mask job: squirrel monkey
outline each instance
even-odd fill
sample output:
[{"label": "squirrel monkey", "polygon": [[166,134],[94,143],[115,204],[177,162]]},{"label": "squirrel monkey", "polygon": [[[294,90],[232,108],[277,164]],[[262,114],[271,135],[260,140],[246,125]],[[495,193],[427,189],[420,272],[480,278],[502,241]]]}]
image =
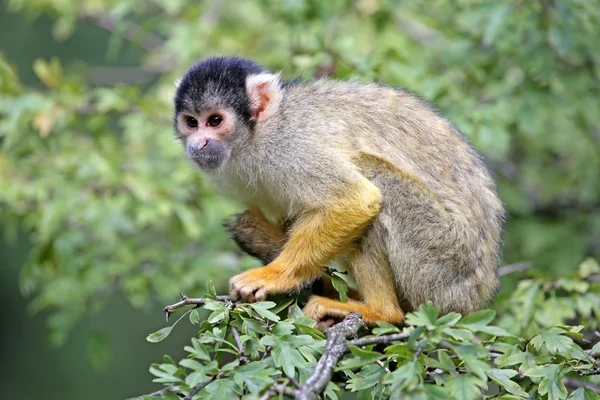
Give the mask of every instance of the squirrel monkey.
[{"label": "squirrel monkey", "polygon": [[178,83],[174,100],[176,136],[182,141],[188,157],[211,176],[216,184],[249,207],[228,225],[235,241],[246,252],[263,260],[266,265],[234,276],[230,281],[231,296],[248,301],[264,300],[267,294],[296,291],[324,276],[324,267],[334,259],[345,264],[358,286],[358,294],[346,302],[313,295],[303,309],[305,315],[319,321],[342,318],[350,312],[359,312],[368,324],[377,321],[402,322],[405,313],[430,300],[445,312],[472,312],[491,300],[499,286],[496,270],[504,212],[493,181],[485,165],[457,128],[429,105],[405,91],[378,84],[324,80],[286,82],[253,61],[235,57],[217,57],[204,60],[191,67]]}]

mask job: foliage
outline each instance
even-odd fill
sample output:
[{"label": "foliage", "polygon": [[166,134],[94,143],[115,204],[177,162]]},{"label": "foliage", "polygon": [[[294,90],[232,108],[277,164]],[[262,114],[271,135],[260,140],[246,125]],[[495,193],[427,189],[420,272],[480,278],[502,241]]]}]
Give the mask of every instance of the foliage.
[{"label": "foliage", "polygon": [[[373,360],[361,367],[340,370],[350,380],[346,391],[373,383],[369,391],[401,387],[406,393],[428,390],[440,397],[462,390],[466,398],[480,392],[489,378],[507,392],[522,390],[563,395],[559,377],[572,375],[583,366],[574,355],[581,344],[575,324],[598,330],[598,301],[597,264],[590,259],[574,269],[586,256],[600,257],[600,113],[600,40],[600,8],[597,0],[484,2],[475,0],[415,2],[395,0],[272,1],[206,0],[202,2],[110,0],[9,0],[5,6],[20,16],[50,16],[54,22],[53,39],[64,44],[91,25],[111,32],[108,44],[98,47],[114,67],[38,57],[32,65],[15,65],[14,54],[0,52],[0,222],[9,235],[24,229],[33,241],[30,257],[22,272],[21,287],[35,311],[47,311],[52,342],[60,344],[82,314],[102,308],[109,297],[122,292],[133,306],[148,310],[178,292],[195,293],[211,278],[223,290],[229,276],[256,263],[236,252],[220,226],[223,218],[241,207],[214,194],[209,183],[184,159],[171,131],[173,80],[197,59],[216,54],[234,54],[252,57],[289,78],[331,75],[335,78],[375,81],[406,87],[431,101],[463,131],[497,174],[500,193],[511,216],[505,232],[505,263],[530,259],[529,279],[504,278],[496,325],[483,324],[477,327],[437,326],[434,318],[423,326],[433,309],[426,307],[411,317],[418,331],[413,342],[397,343],[387,348],[354,349],[342,362],[378,353],[393,377],[376,384],[382,367]],[[319,335],[295,313],[277,322],[270,320],[272,308],[246,305],[226,306],[215,300],[204,307],[217,307],[200,331],[231,342],[230,324],[241,331],[249,358],[243,368],[257,368],[260,379],[245,388],[250,392],[281,373],[299,377],[321,352]],[[203,390],[238,390],[245,369],[224,370],[227,363],[208,368],[209,361],[205,361],[196,377],[221,376]],[[285,335],[306,336],[307,343],[286,351],[257,362],[253,356],[282,341]],[[193,367],[167,362],[168,367],[155,369],[186,380]],[[473,354],[460,353],[472,334],[492,348]],[[207,347],[210,357],[235,349],[217,339]],[[506,355],[526,358],[527,363],[500,365]],[[443,379],[450,391],[440,393],[430,380]],[[529,352],[543,357],[532,373]],[[342,293],[347,284],[341,273],[333,281]],[[301,367],[276,363],[287,361],[288,351]],[[491,339],[500,328],[514,335]],[[573,398],[589,398],[589,392],[581,390]],[[430,368],[431,359],[449,368]],[[478,368],[494,363],[484,376]],[[30,68],[37,81],[25,81]],[[196,324],[200,318],[194,310],[190,315]],[[426,344],[415,358],[420,341]],[[505,345],[516,345],[513,355]]]},{"label": "foliage", "polygon": [[[347,341],[346,354],[336,365],[334,378],[324,389],[324,398],[337,399],[345,392],[356,392],[359,399],[386,398],[421,399],[480,399],[486,397],[509,399],[559,399],[600,398],[593,390],[582,386],[569,394],[563,381],[587,373],[600,373],[591,355],[594,350],[585,351],[577,342],[583,339],[582,326],[553,326],[541,328],[534,335],[522,337],[490,324],[495,318],[495,311],[485,310],[464,316],[454,313],[439,316],[439,308],[428,303],[407,316],[407,326],[398,340],[387,342],[382,339],[401,332],[399,328],[384,322],[360,339]],[[303,316],[296,300],[292,298],[249,304],[216,301],[214,289],[210,288],[203,308],[212,312],[206,320],[201,322],[195,309],[187,311],[180,319],[188,315],[191,322],[199,327],[198,334],[185,349],[190,354],[178,363],[166,355],[161,364],[152,364],[150,371],[155,377],[154,382],[165,384],[164,398],[171,398],[174,392],[191,399],[216,398],[217,394],[248,399],[277,397],[286,387],[290,394],[302,388],[314,371],[319,357],[331,349],[313,321]],[[152,342],[163,340],[166,336],[162,330],[147,337]]]}]

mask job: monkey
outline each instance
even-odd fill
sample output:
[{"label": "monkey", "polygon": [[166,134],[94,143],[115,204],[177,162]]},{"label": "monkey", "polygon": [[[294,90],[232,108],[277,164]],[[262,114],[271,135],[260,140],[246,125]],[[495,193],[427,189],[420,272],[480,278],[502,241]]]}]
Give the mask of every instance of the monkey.
[{"label": "monkey", "polygon": [[233,238],[242,250],[262,260],[266,265],[243,272],[230,279],[230,296],[248,302],[265,300],[268,294],[293,293],[323,277],[325,266],[334,261],[345,266],[358,286],[357,295],[343,302],[331,297],[312,295],[303,308],[303,314],[317,321],[343,318],[350,312],[358,312],[368,325],[381,321],[397,324],[404,322],[406,313],[431,300],[443,312],[471,313],[491,302],[499,287],[497,271],[505,212],[490,171],[461,131],[430,104],[404,89],[376,83],[328,79],[286,80],[251,59],[230,56],[206,58],[190,67],[177,84],[174,99],[174,129],[188,158],[208,175],[220,191],[234,197],[248,209],[227,224]]}]

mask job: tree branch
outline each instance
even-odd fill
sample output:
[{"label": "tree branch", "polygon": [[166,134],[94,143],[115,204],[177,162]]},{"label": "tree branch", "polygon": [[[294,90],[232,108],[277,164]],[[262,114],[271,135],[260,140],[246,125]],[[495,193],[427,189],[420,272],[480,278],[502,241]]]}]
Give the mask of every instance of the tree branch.
[{"label": "tree branch", "polygon": [[405,340],[409,338],[412,332],[407,332],[391,334],[383,336],[364,338],[357,339],[346,342],[349,345],[358,346],[356,347],[364,346],[372,344],[382,344],[386,345],[393,341]]},{"label": "tree branch", "polygon": [[600,375],[600,367],[598,367],[590,370],[584,371],[579,371],[579,375],[582,376]]},{"label": "tree branch", "polygon": [[264,393],[258,400],[267,400],[273,397],[281,395],[285,395],[293,397],[296,397],[297,391],[284,385],[280,384],[274,384],[271,388]]},{"label": "tree branch", "polygon": [[523,261],[515,263],[506,265],[498,268],[498,276],[503,276],[516,272],[520,272],[524,271],[528,269],[532,266],[532,262],[530,261]]},{"label": "tree branch", "polygon": [[221,374],[212,377],[207,380],[194,388],[194,390],[187,396],[186,396],[184,400],[191,400],[196,394],[215,380],[221,377],[223,373],[219,373]]},{"label": "tree branch", "polygon": [[231,331],[238,348],[238,352],[240,363],[241,364],[245,364],[247,360],[244,348],[240,338],[240,335],[238,331],[235,327],[230,325]]},{"label": "tree branch", "polygon": [[[178,309],[187,305],[196,305],[196,307],[206,304],[207,301],[212,299],[202,298],[189,298],[181,293],[181,301],[170,305],[165,306],[163,310],[165,314],[167,322],[171,314],[172,314]],[[230,296],[220,295],[216,297],[218,301],[227,301],[231,302],[232,300]]]},{"label": "tree branch", "polygon": [[359,329],[365,325],[359,314],[352,312],[341,322],[333,326],[327,330],[327,341],[324,352],[317,364],[311,376],[296,391],[295,398],[298,400],[313,400],[322,392],[330,381],[336,364],[348,349],[348,344],[347,339],[356,335]]}]

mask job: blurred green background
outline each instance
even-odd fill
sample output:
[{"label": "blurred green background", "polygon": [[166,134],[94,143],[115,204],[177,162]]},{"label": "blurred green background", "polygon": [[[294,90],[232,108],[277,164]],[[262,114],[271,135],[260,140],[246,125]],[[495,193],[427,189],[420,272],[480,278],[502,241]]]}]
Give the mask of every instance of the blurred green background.
[{"label": "blurred green background", "polygon": [[[256,263],[237,252],[220,225],[224,217],[240,209],[235,203],[220,197],[185,158],[171,132],[173,81],[196,60],[213,55],[238,55],[251,57],[288,78],[324,76],[382,82],[407,88],[432,102],[462,129],[496,174],[501,196],[510,214],[505,233],[504,264],[526,261],[534,265],[525,274],[555,278],[572,273],[583,258],[600,256],[600,2],[596,0],[486,1],[469,0],[424,2],[381,0],[334,1],[300,0],[204,1],[6,0],[0,4],[0,292],[2,301],[0,335],[0,398],[118,399],[154,390],[147,367],[167,352],[176,358],[195,330],[190,326],[178,329],[168,341],[152,345],[143,338],[163,325],[161,306],[177,300],[178,293],[201,294],[206,281],[212,280],[223,293],[229,276]],[[514,288],[520,274],[505,276],[497,307]]]}]

